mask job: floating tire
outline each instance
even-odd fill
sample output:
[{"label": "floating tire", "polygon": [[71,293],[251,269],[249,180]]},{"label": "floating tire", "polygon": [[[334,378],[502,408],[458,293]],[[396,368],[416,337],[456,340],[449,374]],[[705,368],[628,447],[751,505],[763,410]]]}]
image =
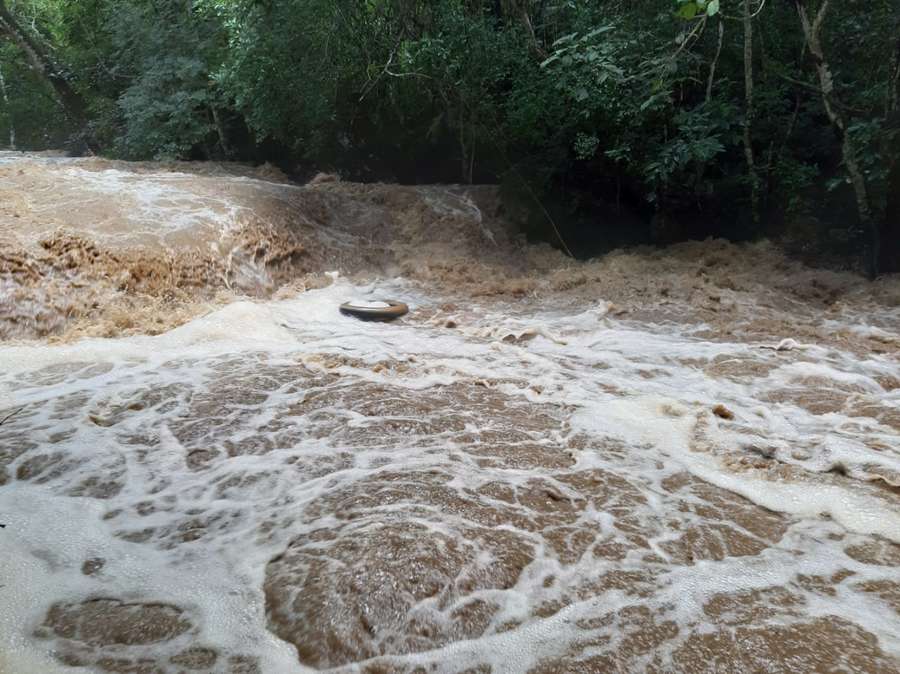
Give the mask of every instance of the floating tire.
[{"label": "floating tire", "polygon": [[361,320],[372,321],[390,321],[406,315],[409,310],[407,305],[401,302],[390,300],[384,300],[383,303],[389,305],[385,307],[371,307],[355,305],[351,303],[345,303],[340,306],[340,312],[345,315],[354,317]]}]

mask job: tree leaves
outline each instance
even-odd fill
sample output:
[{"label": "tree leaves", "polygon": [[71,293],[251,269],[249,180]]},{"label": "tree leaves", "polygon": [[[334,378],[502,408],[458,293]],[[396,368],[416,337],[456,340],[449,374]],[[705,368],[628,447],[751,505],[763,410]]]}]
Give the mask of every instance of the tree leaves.
[{"label": "tree leaves", "polygon": [[720,7],[720,0],[678,0],[679,5],[675,15],[685,20],[692,20],[700,16],[705,16],[712,17],[719,13]]},{"label": "tree leaves", "polygon": [[[740,202],[747,194],[741,141],[743,56],[738,38],[723,41],[720,60],[711,16],[717,25],[730,6],[716,0],[617,3],[586,0],[529,1],[533,35],[519,22],[502,20],[508,2],[493,0],[253,0],[9,0],[7,6],[29,8],[29,23],[52,43],[61,61],[72,64],[72,85],[84,94],[106,152],[137,159],[158,156],[208,157],[217,152],[222,131],[238,159],[278,159],[343,169],[357,177],[410,180],[458,180],[461,159],[474,155],[480,180],[500,180],[513,164],[541,184],[570,185],[574,162],[582,185],[599,190],[613,178],[625,180],[631,195],[658,195],[660,208],[688,198],[694,205]],[[765,160],[766,209],[776,217],[841,214],[852,191],[842,179],[827,182],[843,174],[840,145],[829,126],[817,88],[807,83],[811,69],[794,3],[753,0],[754,20],[767,37],[756,85],[755,145]],[[847,133],[858,149],[856,158],[883,215],[891,144],[884,111],[895,110],[896,63],[884,55],[896,52],[897,1],[872,3],[863,13],[855,3],[831,3],[825,32],[835,65],[835,89],[850,114]],[[61,146],[68,134],[64,119],[48,101],[48,90],[13,46],[0,43],[0,56],[9,91],[9,106],[0,105],[0,140],[6,139],[10,114],[23,147]],[[706,95],[709,79],[719,83]]]},{"label": "tree leaves", "polygon": [[699,11],[699,6],[697,2],[686,2],[677,10],[677,15],[682,18],[688,20],[695,18]]}]

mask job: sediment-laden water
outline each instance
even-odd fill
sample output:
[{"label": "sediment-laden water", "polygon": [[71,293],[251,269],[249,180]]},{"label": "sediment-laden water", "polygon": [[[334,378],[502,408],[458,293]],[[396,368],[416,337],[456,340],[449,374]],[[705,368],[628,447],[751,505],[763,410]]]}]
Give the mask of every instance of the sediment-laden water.
[{"label": "sediment-laden water", "polygon": [[[579,265],[516,241],[486,190],[330,184],[301,188],[229,167],[134,165],[7,155],[0,158],[0,194],[17,196],[0,207],[0,233],[9,244],[0,272],[5,341],[0,348],[0,519],[0,671],[223,672],[761,672],[900,671],[900,284],[896,278],[870,284],[852,276],[807,270],[769,247],[706,242],[660,251],[634,251]],[[154,277],[160,284],[96,283],[136,260],[203,258],[207,276]],[[338,314],[338,304],[350,300],[403,299],[412,313],[392,324],[363,323]],[[49,241],[73,236],[98,255],[61,266]],[[135,310],[132,322],[111,320],[110,306]],[[297,248],[289,256],[266,256],[287,243]],[[108,219],[88,215],[102,201]]]}]

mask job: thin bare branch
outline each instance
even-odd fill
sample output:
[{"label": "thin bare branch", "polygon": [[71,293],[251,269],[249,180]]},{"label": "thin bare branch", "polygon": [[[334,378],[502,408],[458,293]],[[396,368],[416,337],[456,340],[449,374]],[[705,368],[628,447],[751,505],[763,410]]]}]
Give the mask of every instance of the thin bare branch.
[{"label": "thin bare branch", "polygon": [[3,419],[0,419],[0,427],[6,423],[23,411],[26,408],[23,406],[6,415]]}]

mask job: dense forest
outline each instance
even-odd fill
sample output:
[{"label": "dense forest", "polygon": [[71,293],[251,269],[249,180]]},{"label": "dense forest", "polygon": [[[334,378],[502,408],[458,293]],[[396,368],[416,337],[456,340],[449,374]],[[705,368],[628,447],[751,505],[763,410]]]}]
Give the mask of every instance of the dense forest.
[{"label": "dense forest", "polygon": [[[354,180],[496,182],[529,213],[531,231],[585,256],[615,245],[713,236],[778,238],[796,254],[852,266],[871,274],[900,270],[900,0],[0,0],[0,147],[27,149],[60,148],[127,159],[219,159],[275,163],[299,178],[323,168]],[[561,228],[565,244],[552,234],[551,222]]]}]

